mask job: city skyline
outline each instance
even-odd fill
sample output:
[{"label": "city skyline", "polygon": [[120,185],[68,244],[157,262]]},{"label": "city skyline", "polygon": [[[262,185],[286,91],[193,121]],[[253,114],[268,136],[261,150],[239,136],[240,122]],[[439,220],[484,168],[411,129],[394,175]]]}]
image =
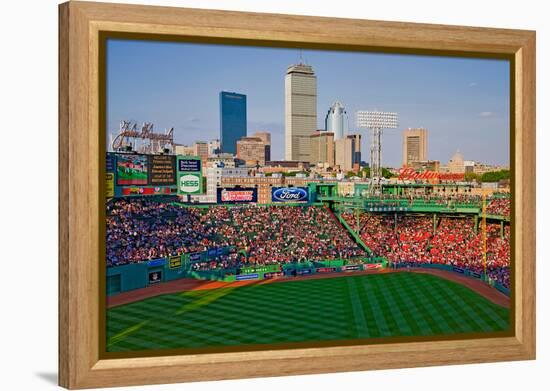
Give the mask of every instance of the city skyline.
[{"label": "city skyline", "polygon": [[[362,134],[363,160],[368,161],[368,135],[354,125],[356,110],[378,109],[398,112],[400,125],[397,130],[385,132],[383,139],[383,166],[400,167],[402,158],[402,130],[408,128],[423,127],[429,129],[428,158],[446,163],[457,149],[463,152],[466,159],[501,165],[509,165],[509,65],[507,61],[346,52],[303,50],[303,58],[314,70],[317,77],[317,129],[324,129],[325,112],[338,100],[348,111],[350,133]],[[284,78],[288,66],[299,62],[298,49],[284,49],[215,45],[109,40],[107,47],[107,115],[109,132],[116,132],[122,119],[153,122],[157,131],[174,126],[176,142],[185,144],[219,138],[219,92],[230,91],[247,95],[248,136],[262,129],[271,133],[271,154],[273,160],[284,159],[285,110],[284,105]]]}]

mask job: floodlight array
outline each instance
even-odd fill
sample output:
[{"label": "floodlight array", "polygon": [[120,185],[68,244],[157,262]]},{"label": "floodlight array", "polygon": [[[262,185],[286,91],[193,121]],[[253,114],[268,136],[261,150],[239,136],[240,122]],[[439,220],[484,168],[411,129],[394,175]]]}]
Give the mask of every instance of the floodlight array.
[{"label": "floodlight array", "polygon": [[357,111],[357,126],[360,127],[374,129],[394,129],[398,127],[397,113],[393,112],[367,111]]}]

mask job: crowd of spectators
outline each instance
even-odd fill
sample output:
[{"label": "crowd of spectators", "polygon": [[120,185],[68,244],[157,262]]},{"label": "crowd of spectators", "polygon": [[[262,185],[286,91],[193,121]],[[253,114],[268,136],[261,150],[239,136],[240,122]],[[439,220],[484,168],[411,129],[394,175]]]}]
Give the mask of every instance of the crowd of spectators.
[{"label": "crowd of spectators", "polygon": [[487,205],[486,211],[488,215],[510,216],[510,206],[511,208],[510,198],[493,198]]},{"label": "crowd of spectators", "polygon": [[216,248],[232,246],[235,252],[194,266],[200,270],[209,269],[238,267],[244,264],[265,264],[357,258],[366,256],[365,252],[355,243],[328,208],[319,206],[213,206],[206,208],[183,207],[165,202],[140,198],[131,200],[115,200],[107,208],[107,265],[118,265]]},{"label": "crowd of spectators", "polygon": [[[368,255],[353,240],[328,208],[320,206],[237,206],[183,207],[172,202],[170,198],[143,198],[112,200],[107,206],[106,239],[107,266],[134,263],[186,253],[205,251],[213,248],[230,247],[234,251],[192,265],[193,270],[210,270],[238,268],[245,265],[281,264],[295,262],[363,258]],[[362,240],[372,251],[372,255],[385,257],[391,262],[446,264],[481,273],[483,269],[483,238],[480,230],[476,233],[473,218],[437,217],[435,221],[431,216],[407,214],[382,214],[362,213],[358,216],[345,211],[342,216],[351,228],[358,232]],[[508,224],[501,233],[500,224],[488,223],[486,242],[486,269],[489,276],[505,286],[509,286],[510,246],[510,232]],[[501,214],[509,213],[509,198],[495,198],[489,203],[490,213]]]},{"label": "crowd of spectators", "polygon": [[[341,215],[353,229],[357,229],[362,240],[373,252],[377,256],[383,256],[393,263],[422,264],[444,264],[470,270],[477,273],[483,272],[483,239],[481,229],[476,233],[473,218],[455,217],[438,217],[435,223],[435,230],[433,219],[424,215],[374,214],[364,213],[360,216],[358,225],[356,214],[346,212]],[[500,224],[488,223],[486,233],[486,269],[489,276],[506,287],[509,287],[510,243],[510,233],[509,226],[505,226],[502,236]]]},{"label": "crowd of spectators", "polygon": [[180,254],[184,252],[197,251],[212,241],[201,227],[200,221],[201,215],[199,210],[190,208],[186,209],[168,202],[161,201],[157,199],[137,198],[130,200],[121,199],[113,201],[107,205],[106,240],[106,256],[108,265],[118,265]]}]

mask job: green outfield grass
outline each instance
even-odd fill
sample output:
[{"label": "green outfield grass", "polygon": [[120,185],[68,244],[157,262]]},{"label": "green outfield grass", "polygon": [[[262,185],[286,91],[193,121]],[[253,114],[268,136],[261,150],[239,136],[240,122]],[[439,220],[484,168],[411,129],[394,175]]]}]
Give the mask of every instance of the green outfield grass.
[{"label": "green outfield grass", "polygon": [[125,181],[136,181],[141,183],[142,182],[146,183],[147,181],[147,172],[145,171],[141,171],[134,169],[130,169],[128,173],[124,168],[118,167],[117,170],[117,175],[118,179],[120,182]]},{"label": "green outfield grass", "polygon": [[107,316],[107,351],[134,351],[147,349],[196,348],[315,341],[342,340],[399,336],[429,336],[479,332],[506,331],[509,327],[509,310],[496,305],[464,286],[432,275],[404,272],[400,273],[348,276],[335,278],[302,280],[208,290],[184,292],[177,294],[164,295],[109,309]]}]

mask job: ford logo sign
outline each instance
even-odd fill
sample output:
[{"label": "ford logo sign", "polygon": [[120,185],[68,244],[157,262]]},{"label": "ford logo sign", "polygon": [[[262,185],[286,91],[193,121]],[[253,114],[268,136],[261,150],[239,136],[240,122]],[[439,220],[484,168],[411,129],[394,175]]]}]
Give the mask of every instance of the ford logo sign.
[{"label": "ford logo sign", "polygon": [[276,202],[288,202],[307,201],[308,197],[308,193],[307,189],[303,188],[274,188],[272,192],[272,200]]}]

